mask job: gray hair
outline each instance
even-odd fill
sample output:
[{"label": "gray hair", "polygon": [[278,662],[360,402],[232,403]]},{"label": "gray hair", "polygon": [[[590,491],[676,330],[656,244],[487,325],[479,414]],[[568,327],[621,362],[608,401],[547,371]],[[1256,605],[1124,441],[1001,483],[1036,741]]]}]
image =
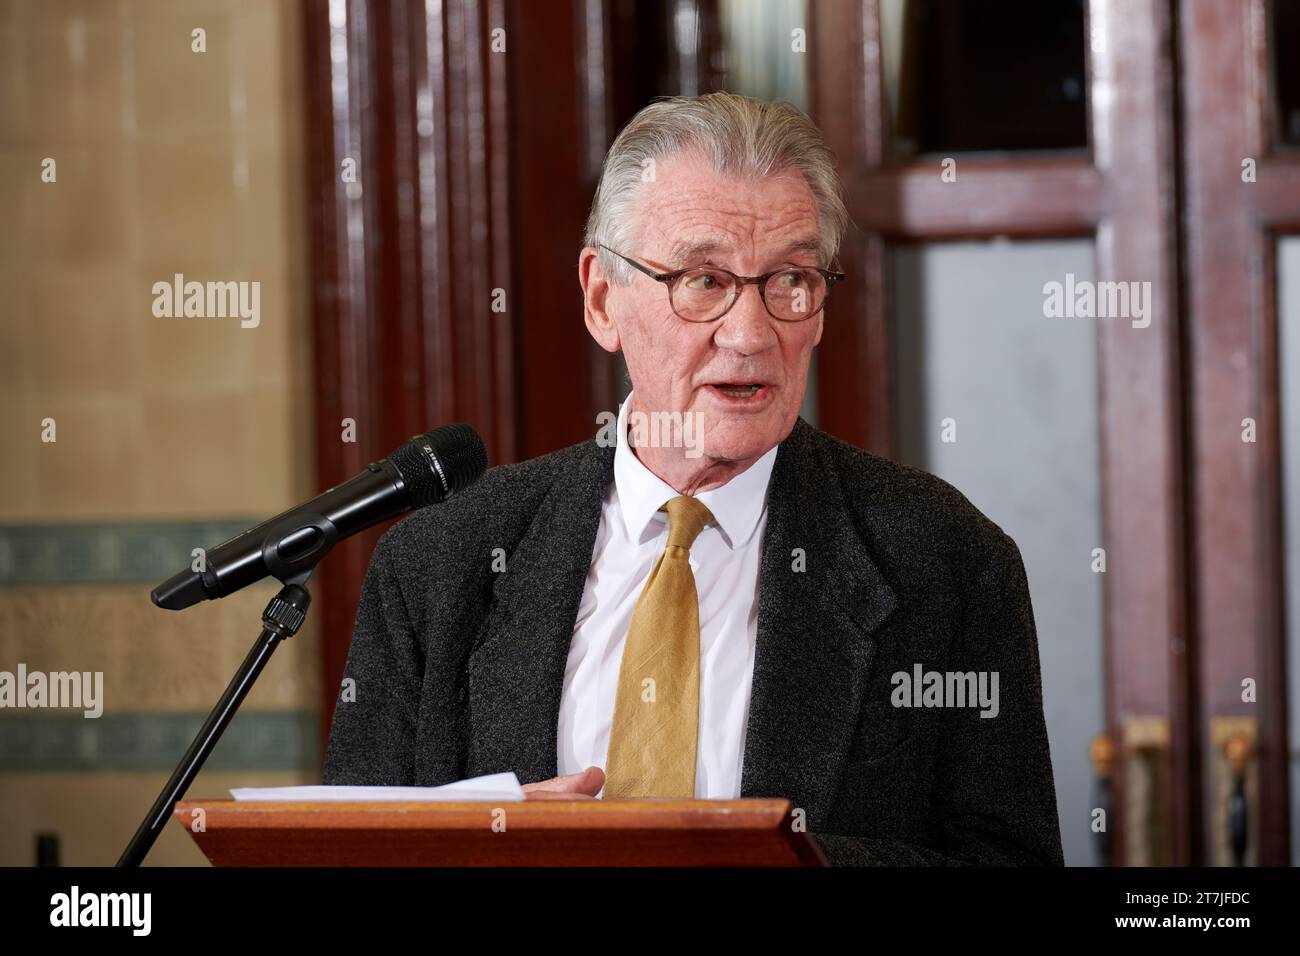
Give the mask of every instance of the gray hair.
[{"label": "gray hair", "polygon": [[[636,253],[628,249],[634,238],[632,208],[637,199],[647,163],[680,152],[694,151],[711,160],[715,171],[722,175],[762,177],[792,169],[801,172],[817,203],[824,265],[835,258],[850,221],[835,158],[811,118],[789,103],[764,101],[724,91],[693,97],[663,97],[640,110],[616,138],[605,159],[586,228],[585,245],[594,247],[609,246],[628,256]],[[630,266],[601,249],[601,267],[616,283],[625,284],[632,276]]]}]

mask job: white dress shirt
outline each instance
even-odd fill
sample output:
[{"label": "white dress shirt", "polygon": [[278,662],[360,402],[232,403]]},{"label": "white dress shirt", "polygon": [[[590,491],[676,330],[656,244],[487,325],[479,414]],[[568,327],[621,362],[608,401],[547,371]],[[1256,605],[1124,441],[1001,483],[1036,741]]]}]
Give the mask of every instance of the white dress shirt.
[{"label": "white dress shirt", "polygon": [[[774,447],[745,471],[722,486],[696,496],[715,516],[691,547],[690,561],[699,600],[701,683],[695,798],[728,799],[739,797],[753,670],[757,625],[761,547],[767,515],[766,492],[777,451]],[[643,465],[626,441],[630,393],[619,409],[613,481],[607,493],[566,665],[558,725],[558,773],[565,776],[594,765],[605,769],[622,655],[633,611],[652,568],[667,544],[667,516],[657,509],[679,493]]]}]

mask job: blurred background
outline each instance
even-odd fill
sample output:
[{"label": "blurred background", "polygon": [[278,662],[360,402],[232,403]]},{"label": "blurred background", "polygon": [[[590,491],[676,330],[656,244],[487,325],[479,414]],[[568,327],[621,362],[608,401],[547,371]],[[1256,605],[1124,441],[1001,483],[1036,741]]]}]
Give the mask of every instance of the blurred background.
[{"label": "blurred background", "polygon": [[[412,434],[467,420],[484,435],[494,464],[536,456],[587,438],[629,390],[622,364],[596,348],[583,328],[576,264],[585,218],[605,151],[620,127],[654,96],[725,90],[790,101],[811,113],[839,158],[854,220],[805,405],[805,418],[833,435],[948,478],[1020,544],[1033,596],[1066,862],[1075,865],[1291,864],[1300,859],[1300,763],[1290,745],[1300,733],[1300,74],[1299,0],[0,0],[0,670],[103,672],[104,711],[0,709],[0,865],[113,863],[253,640],[269,585],[177,614],[153,608],[147,591],[208,547],[354,474]],[[340,545],[316,574],[310,623],[279,651],[190,793],[222,797],[228,787],[315,783],[374,531]],[[157,315],[155,285],[177,281],[259,283],[260,321]],[[1091,282],[1139,283],[1144,315],[1049,317],[1044,287]],[[185,832],[171,826],[150,855],[151,864],[203,864]]]}]

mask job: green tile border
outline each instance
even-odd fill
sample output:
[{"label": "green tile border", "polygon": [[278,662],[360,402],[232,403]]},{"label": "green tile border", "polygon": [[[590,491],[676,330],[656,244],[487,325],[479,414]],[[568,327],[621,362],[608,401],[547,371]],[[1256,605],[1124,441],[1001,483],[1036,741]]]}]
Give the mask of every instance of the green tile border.
[{"label": "green tile border", "polygon": [[254,526],[261,520],[242,518],[200,521],[16,524],[0,525],[0,587],[112,583],[141,583],[156,584],[191,564],[193,547],[211,548]]},{"label": "green tile border", "polygon": [[[170,771],[178,762],[206,718],[206,713],[125,713],[89,719],[79,714],[40,714],[0,711],[0,772],[41,772]],[[319,714],[307,711],[251,711],[237,714],[205,764],[205,769],[318,771],[320,764]]]}]

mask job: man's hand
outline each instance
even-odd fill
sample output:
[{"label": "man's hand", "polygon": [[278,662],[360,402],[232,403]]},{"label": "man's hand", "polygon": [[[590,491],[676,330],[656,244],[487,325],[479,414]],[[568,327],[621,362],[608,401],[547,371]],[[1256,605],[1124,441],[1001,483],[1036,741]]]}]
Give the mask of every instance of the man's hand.
[{"label": "man's hand", "polygon": [[594,799],[604,786],[605,776],[600,767],[592,766],[578,773],[529,784],[522,786],[526,799],[533,800],[547,799],[552,800],[579,800]]}]

